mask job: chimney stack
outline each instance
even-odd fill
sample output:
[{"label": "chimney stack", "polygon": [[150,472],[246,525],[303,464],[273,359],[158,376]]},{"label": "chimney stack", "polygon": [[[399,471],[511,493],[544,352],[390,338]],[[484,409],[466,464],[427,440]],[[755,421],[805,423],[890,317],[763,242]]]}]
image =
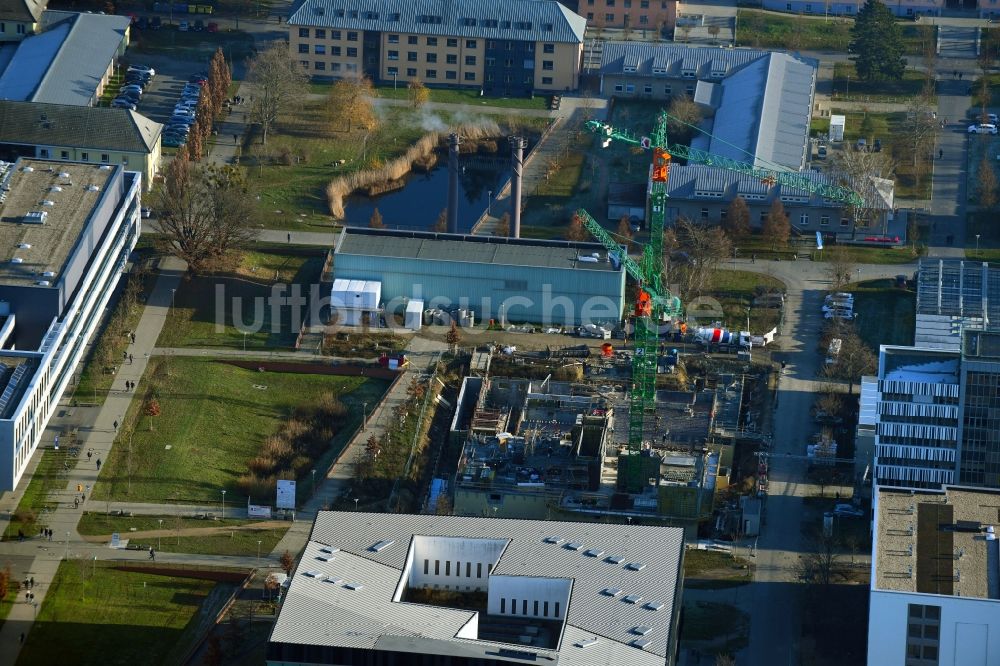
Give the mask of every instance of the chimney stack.
[{"label": "chimney stack", "polygon": [[449,135],[449,182],[447,216],[447,229],[449,233],[458,233],[458,199],[459,177],[459,167],[458,162],[460,139],[459,134],[453,133]]},{"label": "chimney stack", "polygon": [[513,238],[520,238],[521,204],[523,159],[523,152],[526,142],[524,138],[514,136],[509,139],[511,146],[512,177],[511,182],[511,226],[510,233]]}]

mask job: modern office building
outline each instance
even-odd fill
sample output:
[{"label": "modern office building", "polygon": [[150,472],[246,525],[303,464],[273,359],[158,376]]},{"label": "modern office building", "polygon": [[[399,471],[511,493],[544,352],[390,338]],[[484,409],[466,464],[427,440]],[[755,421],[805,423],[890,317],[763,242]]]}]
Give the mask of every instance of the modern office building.
[{"label": "modern office building", "polygon": [[304,553],[292,577],[268,643],[267,663],[274,666],[314,664],[370,664],[418,666],[508,666],[512,663],[557,663],[563,666],[621,665],[662,666],[676,663],[684,538],[681,530],[666,527],[466,517],[322,511],[318,515]]},{"label": "modern office building", "polygon": [[379,289],[380,311],[401,312],[410,299],[424,301],[425,309],[471,310],[476,322],[493,319],[502,324],[529,322],[555,325],[618,324],[624,308],[625,270],[600,244],[347,227],[341,233],[334,248],[333,279],[371,282],[370,290]]},{"label": "modern office building", "polygon": [[20,41],[29,35],[33,34],[38,30],[42,15],[47,4],[47,0],[0,0],[0,43]]},{"label": "modern office building", "polygon": [[922,258],[918,264],[915,338],[914,346],[958,352],[961,348],[963,330],[1000,329],[1000,265],[957,259]]},{"label": "modern office building", "polygon": [[42,439],[43,433],[91,339],[140,233],[141,174],[126,171],[122,165],[98,165],[23,159],[0,166],[0,278],[0,491],[14,490]]},{"label": "modern office building", "polygon": [[998,536],[1000,493],[957,487],[946,487],[937,491],[903,491],[883,488],[876,489],[869,617],[868,666],[989,666],[1000,663],[1000,543]]},{"label": "modern office building", "polygon": [[290,55],[312,76],[337,78],[365,76],[376,82],[405,86],[413,80],[432,86],[471,87],[490,95],[520,96],[538,92],[574,91],[578,86],[586,21],[554,0],[512,0],[499,4],[485,0],[425,0],[417,4],[403,0],[379,0],[361,8],[336,0],[300,0],[288,18]]},{"label": "modern office building", "polygon": [[963,333],[961,352],[907,347],[881,346],[878,377],[863,378],[858,433],[858,451],[871,449],[874,454],[874,479],[876,486],[935,490],[949,484],[995,488],[1000,487],[1000,377],[1000,333],[970,330]]},{"label": "modern office building", "polygon": [[62,161],[104,164],[121,164],[128,170],[141,172],[146,189],[151,188],[160,165],[162,124],[153,121],[137,112],[124,109],[0,100],[0,160],[12,161],[21,156]]}]

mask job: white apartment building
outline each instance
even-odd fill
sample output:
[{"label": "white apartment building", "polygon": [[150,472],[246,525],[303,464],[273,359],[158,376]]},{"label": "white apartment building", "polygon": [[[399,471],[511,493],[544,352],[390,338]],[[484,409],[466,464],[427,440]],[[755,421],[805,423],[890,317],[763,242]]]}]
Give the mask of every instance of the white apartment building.
[{"label": "white apartment building", "polygon": [[990,666],[1000,663],[1000,543],[997,539],[999,492],[948,486],[940,491],[908,491],[882,488],[875,491],[875,516],[869,616],[868,666]]},{"label": "white apartment building", "polygon": [[118,166],[21,159],[14,164],[0,162],[0,376],[0,491],[14,490],[43,438],[43,433],[93,335],[139,235],[141,175]]}]

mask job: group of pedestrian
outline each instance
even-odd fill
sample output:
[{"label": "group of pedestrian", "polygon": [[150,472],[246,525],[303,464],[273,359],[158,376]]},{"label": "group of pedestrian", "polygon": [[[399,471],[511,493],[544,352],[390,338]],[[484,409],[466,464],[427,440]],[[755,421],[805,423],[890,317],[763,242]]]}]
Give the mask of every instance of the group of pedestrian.
[{"label": "group of pedestrian", "polygon": [[245,98],[241,96],[234,96],[231,102],[232,104],[237,106],[242,105],[246,102],[246,98]]},{"label": "group of pedestrian", "polygon": [[953,78],[957,78],[960,82],[961,81],[963,77],[963,73],[957,70],[953,70]]},{"label": "group of pedestrian", "polygon": [[34,601],[34,593],[30,591],[26,591],[26,603],[30,603]]},{"label": "group of pedestrian", "polygon": [[40,536],[41,536],[51,542],[53,535],[53,530],[49,528],[41,528],[40,532]]},{"label": "group of pedestrian", "polygon": [[133,360],[133,355],[127,352],[128,351],[123,351],[123,360],[127,361],[130,364],[132,364],[134,359]]},{"label": "group of pedestrian", "polygon": [[125,388],[126,392],[133,391],[135,387],[135,383],[134,381],[126,380],[125,384]]},{"label": "group of pedestrian", "polygon": [[25,579],[24,583],[24,587],[29,590],[33,589],[34,581],[34,577],[30,577]]}]

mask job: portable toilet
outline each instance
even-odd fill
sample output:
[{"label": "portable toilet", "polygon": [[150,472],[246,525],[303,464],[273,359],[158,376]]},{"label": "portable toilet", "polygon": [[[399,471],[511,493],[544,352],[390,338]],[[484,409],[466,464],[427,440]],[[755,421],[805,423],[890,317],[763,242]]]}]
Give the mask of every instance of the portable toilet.
[{"label": "portable toilet", "polygon": [[422,325],[422,320],[424,308],[424,300],[411,299],[407,305],[405,315],[405,326],[408,330],[417,331],[421,329]]},{"label": "portable toilet", "polygon": [[843,115],[831,115],[830,120],[830,124],[828,138],[829,142],[838,142],[843,141],[846,121],[846,117]]}]

